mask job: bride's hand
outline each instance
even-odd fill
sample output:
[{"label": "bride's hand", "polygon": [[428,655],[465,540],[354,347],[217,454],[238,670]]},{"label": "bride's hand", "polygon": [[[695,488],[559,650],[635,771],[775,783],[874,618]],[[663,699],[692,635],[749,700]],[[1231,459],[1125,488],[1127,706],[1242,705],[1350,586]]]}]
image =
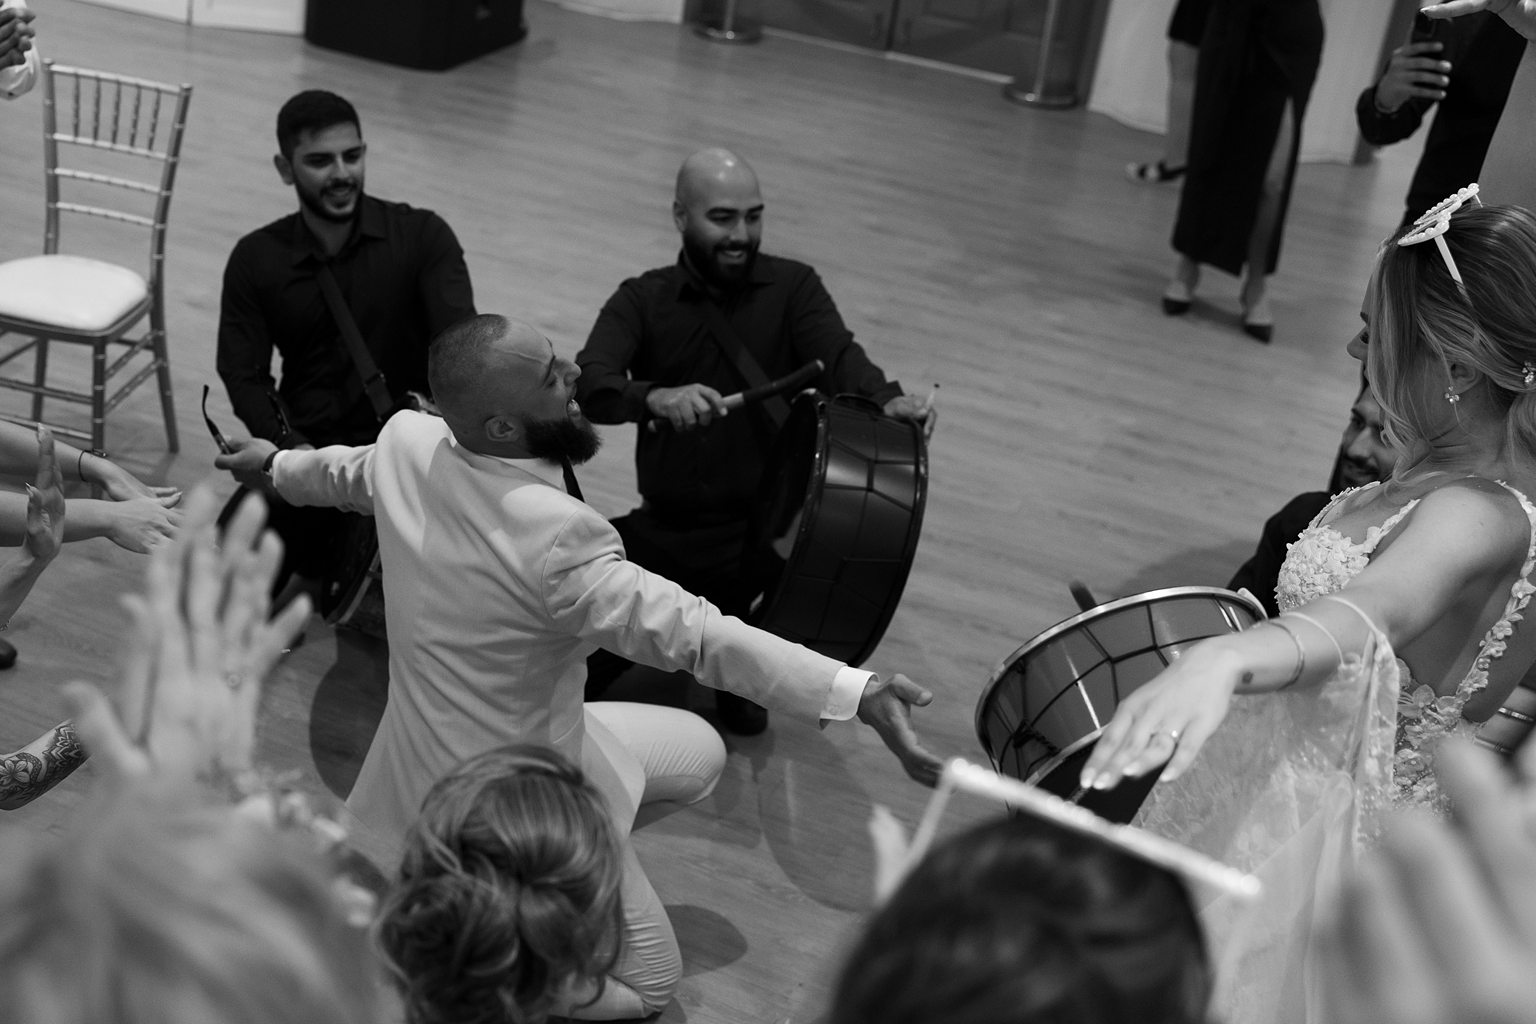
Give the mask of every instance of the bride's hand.
[{"label": "bride's hand", "polygon": [[1122,700],[1111,722],[1106,726],[1080,776],[1081,786],[1094,789],[1113,789],[1123,778],[1141,776],[1167,761],[1161,780],[1170,781],[1186,770],[1224,717],[1243,673],[1234,653],[1218,639],[1197,645],[1152,680]]}]

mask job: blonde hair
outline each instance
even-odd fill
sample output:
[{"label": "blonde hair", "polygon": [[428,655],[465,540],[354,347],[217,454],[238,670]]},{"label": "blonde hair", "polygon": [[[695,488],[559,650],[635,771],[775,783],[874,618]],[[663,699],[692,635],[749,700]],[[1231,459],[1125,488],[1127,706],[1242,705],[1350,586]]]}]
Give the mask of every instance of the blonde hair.
[{"label": "blonde hair", "polygon": [[573,985],[603,981],[617,960],[622,926],[620,843],[601,796],[576,768],[551,749],[515,744],[469,759],[435,785],[425,799],[422,814],[409,833],[397,883],[381,910],[377,938],[407,1005],[411,1024],[521,1024],[546,1020],[559,992]]},{"label": "blonde hair", "polygon": [[239,816],[226,806],[208,806],[190,791],[145,785],[87,805],[63,835],[11,835],[3,848],[0,881],[0,1019],[57,1024],[374,1024],[381,1010],[379,974],[364,930],[351,926],[332,886],[333,875],[317,850],[303,838]]},{"label": "blonde hair", "polygon": [[1439,411],[1425,404],[1424,375],[1440,370],[1449,385],[1449,366],[1459,364],[1475,369],[1480,376],[1470,391],[1507,422],[1507,442],[1517,451],[1536,455],[1536,390],[1525,384],[1525,365],[1536,361],[1536,216],[1517,206],[1466,207],[1454,214],[1443,237],[1465,285],[1456,284],[1433,240],[1404,247],[1391,240],[1384,245],[1375,270],[1375,299],[1371,309],[1367,369],[1395,446],[1404,451],[1428,441]]}]

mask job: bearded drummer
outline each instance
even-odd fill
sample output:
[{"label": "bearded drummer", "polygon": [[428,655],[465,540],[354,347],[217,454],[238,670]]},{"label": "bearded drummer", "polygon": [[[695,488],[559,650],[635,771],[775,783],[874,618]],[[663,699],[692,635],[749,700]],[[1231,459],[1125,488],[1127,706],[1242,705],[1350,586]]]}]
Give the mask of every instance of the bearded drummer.
[{"label": "bearded drummer", "polygon": [[[819,358],[825,368],[813,386],[827,394],[854,394],[873,400],[890,416],[918,421],[930,435],[936,418],[930,401],[906,394],[874,364],[850,333],[816,271],[804,263],[759,252],[764,204],[756,174],[742,158],[721,148],[691,154],[679,170],[672,211],[683,244],[677,261],[623,282],[601,311],[577,362],[583,372],[576,393],[587,416],[595,423],[640,422],[636,455],[640,508],[613,520],[630,559],[710,600],[728,614],[744,615],[762,586],[743,569],[748,523],[777,427],[763,406],[748,406],[728,415],[725,397],[757,385],[742,368],[743,356],[769,381]],[[767,728],[767,711],[745,699],[720,691],[715,698],[720,723],[731,732],[749,736]],[[628,664],[600,653],[589,666],[588,699],[600,696]]]}]

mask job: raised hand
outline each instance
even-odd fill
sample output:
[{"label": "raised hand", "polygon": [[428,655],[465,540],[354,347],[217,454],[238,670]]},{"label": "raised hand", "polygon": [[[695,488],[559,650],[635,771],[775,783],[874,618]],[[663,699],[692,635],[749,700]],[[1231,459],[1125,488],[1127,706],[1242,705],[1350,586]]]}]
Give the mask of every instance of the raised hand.
[{"label": "raised hand", "polygon": [[250,767],[260,683],[309,616],[309,601],[302,596],[269,620],[269,590],[281,560],[281,544],[273,534],[261,531],[266,509],[258,495],[247,496],[219,539],[216,524],[220,505],[207,484],[195,488],[187,500],[185,525],[175,539],[153,552],[145,594],[125,598],[131,621],[123,653],[118,715],[96,686],[71,682],[65,690],[76,710],[76,726],[88,750],[122,780],[152,773],[198,778]]},{"label": "raised hand", "polygon": [[899,672],[888,681],[875,677],[867,684],[859,704],[857,715],[860,720],[874,729],[888,748],[895,754],[910,778],[929,786],[936,784],[944,762],[923,747],[912,725],[910,709],[914,706],[927,706],[933,700],[933,695]]},{"label": "raised hand", "polygon": [[1454,824],[1411,813],[1395,821],[1342,894],[1335,922],[1320,935],[1318,965],[1323,969],[1335,1019],[1360,1024],[1445,1024],[1448,1020],[1486,1024],[1536,1024],[1536,1004],[1529,996],[1530,979],[1536,976],[1536,888],[1529,884],[1530,865],[1536,861],[1536,843],[1525,815],[1531,807],[1531,781],[1517,787],[1491,755],[1454,739],[1438,748],[1436,772],[1455,809]]},{"label": "raised hand", "polygon": [[56,457],[54,437],[47,427],[39,424],[37,430],[39,456],[35,483],[27,485],[28,500],[25,538],[22,547],[34,560],[45,564],[55,557],[63,543],[65,519],[65,504],[62,473]]},{"label": "raised hand", "polygon": [[1422,9],[1422,13],[1431,18],[1451,18],[1483,11],[1488,11],[1499,15],[1514,29],[1528,39],[1536,39],[1536,0],[1450,0],[1448,2],[1431,5]]}]

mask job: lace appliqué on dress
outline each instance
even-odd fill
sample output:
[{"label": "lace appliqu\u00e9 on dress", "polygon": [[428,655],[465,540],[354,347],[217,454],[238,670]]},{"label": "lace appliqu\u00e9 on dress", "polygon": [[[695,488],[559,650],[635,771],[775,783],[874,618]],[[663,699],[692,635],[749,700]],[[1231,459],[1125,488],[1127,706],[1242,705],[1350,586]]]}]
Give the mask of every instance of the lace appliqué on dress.
[{"label": "lace appliqu\u00e9 on dress", "polygon": [[1349,497],[1364,488],[1354,488],[1339,494],[1287,548],[1287,554],[1277,577],[1276,598],[1278,607],[1284,612],[1338,591],[1367,565],[1371,555],[1384,537],[1416,506],[1418,499],[1408,502],[1383,523],[1369,528],[1364,541],[1357,543],[1323,521]]},{"label": "lace appliqu\u00e9 on dress", "polygon": [[1426,806],[1443,814],[1447,809],[1433,772],[1435,748],[1449,735],[1474,732],[1478,727],[1461,716],[1467,700],[1486,687],[1492,662],[1504,654],[1509,639],[1536,589],[1529,578],[1536,565],[1536,509],[1522,493],[1499,481],[1520,503],[1533,528],[1527,554],[1499,620],[1486,632],[1472,666],[1453,694],[1438,696],[1429,685],[1405,686],[1398,700],[1396,747],[1393,776],[1395,801]]}]

